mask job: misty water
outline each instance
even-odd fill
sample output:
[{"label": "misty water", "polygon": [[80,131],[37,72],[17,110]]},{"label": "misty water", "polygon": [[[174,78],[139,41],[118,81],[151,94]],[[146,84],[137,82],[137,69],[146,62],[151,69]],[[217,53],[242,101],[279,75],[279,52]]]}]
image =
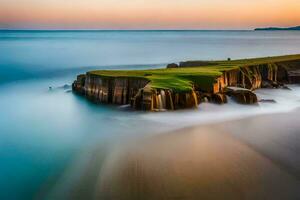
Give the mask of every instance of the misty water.
[{"label": "misty water", "polygon": [[[184,60],[203,59],[207,60],[232,58],[257,57],[300,53],[300,33],[296,31],[284,32],[224,31],[41,31],[0,31],[0,172],[0,199],[24,199],[43,198],[48,195],[63,198],[67,191],[72,191],[73,184],[79,181],[78,174],[83,171],[87,160],[96,155],[99,162],[92,171],[99,175],[99,170],[107,157],[124,143],[140,138],[148,137],[190,126],[211,124],[216,122],[223,123],[234,120],[266,114],[287,113],[293,112],[293,116],[299,116],[297,109],[300,104],[300,87],[296,85],[290,85],[291,90],[274,90],[262,89],[255,91],[261,99],[275,99],[277,103],[261,103],[257,106],[241,106],[230,100],[228,104],[222,106],[206,103],[201,104],[197,110],[159,113],[148,113],[131,111],[125,106],[120,107],[94,104],[79,96],[73,94],[69,86],[78,74],[93,69],[133,69],[160,68],[171,62],[176,62]],[[271,136],[266,134],[263,140],[253,139],[247,139],[254,147]],[[91,180],[83,189],[87,195],[93,186]],[[241,131],[235,131],[232,135],[243,138]],[[299,123],[298,117],[292,117],[290,123]],[[276,153],[285,155],[283,150],[279,148]],[[292,146],[297,149],[300,144],[296,142]],[[293,139],[299,140],[299,135],[294,135]],[[272,155],[272,151],[266,147],[267,151]],[[296,174],[300,172],[292,167]]]}]

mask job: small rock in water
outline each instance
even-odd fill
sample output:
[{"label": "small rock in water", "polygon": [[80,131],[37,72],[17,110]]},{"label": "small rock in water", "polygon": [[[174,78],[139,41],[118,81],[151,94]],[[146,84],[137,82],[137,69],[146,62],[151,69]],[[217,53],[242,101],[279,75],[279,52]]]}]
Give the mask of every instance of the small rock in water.
[{"label": "small rock in water", "polygon": [[49,90],[52,90],[52,88],[53,87],[49,86]]},{"label": "small rock in water", "polygon": [[262,103],[278,103],[273,99],[260,99],[259,102]]},{"label": "small rock in water", "polygon": [[66,83],[63,87],[63,89],[67,89],[71,88],[71,86],[67,84]]},{"label": "small rock in water", "polygon": [[282,85],[282,89],[288,90],[292,90],[290,88],[284,85],[283,87]]},{"label": "small rock in water", "polygon": [[250,90],[244,88],[232,87],[227,87],[226,89],[226,93],[228,96],[232,96],[235,101],[241,104],[256,104],[258,102],[256,94],[254,93]]},{"label": "small rock in water", "polygon": [[131,108],[130,104],[127,104],[125,105],[118,106],[119,109],[124,110],[128,110],[128,111],[133,109]]}]

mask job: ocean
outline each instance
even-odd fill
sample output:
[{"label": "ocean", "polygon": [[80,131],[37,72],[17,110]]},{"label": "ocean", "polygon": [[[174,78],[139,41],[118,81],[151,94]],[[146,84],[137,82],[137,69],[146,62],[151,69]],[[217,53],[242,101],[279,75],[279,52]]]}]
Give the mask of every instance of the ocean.
[{"label": "ocean", "polygon": [[[167,63],[198,59],[207,60],[248,58],[292,54],[300,53],[300,32],[294,31],[153,31],[4,31],[0,32],[0,168],[0,199],[37,199],[44,198],[51,194],[60,195],[61,191],[73,184],[62,180],[77,178],[72,172],[74,166],[80,168],[82,164],[82,157],[90,158],[97,152],[97,156],[101,158],[97,166],[101,167],[107,155],[124,142],[133,138],[146,137],[195,125],[226,121],[260,115],[274,113],[289,112],[299,107],[300,95],[300,87],[296,85],[290,85],[291,90],[268,90],[262,89],[257,91],[258,97],[276,99],[276,104],[261,104],[257,106],[241,106],[231,101],[226,105],[221,106],[207,103],[201,104],[197,110],[160,113],[149,113],[130,111],[124,106],[100,105],[88,102],[85,98],[72,94],[70,86],[77,74],[93,69],[140,69],[165,67]],[[83,187],[85,191],[90,189]]]}]

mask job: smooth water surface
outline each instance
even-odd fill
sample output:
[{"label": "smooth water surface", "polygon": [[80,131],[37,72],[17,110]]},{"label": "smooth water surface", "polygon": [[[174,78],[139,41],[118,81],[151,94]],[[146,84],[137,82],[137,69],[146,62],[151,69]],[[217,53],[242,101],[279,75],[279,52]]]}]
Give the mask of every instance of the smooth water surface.
[{"label": "smooth water surface", "polygon": [[253,31],[0,31],[0,81],[30,77],[34,77],[42,75],[58,74],[76,68],[96,66],[102,66],[106,67],[113,65],[133,65],[140,64],[144,65],[177,62],[185,60],[198,59],[203,59],[207,60],[218,59],[256,57],[300,53],[300,33],[297,31],[261,31],[257,32]]}]

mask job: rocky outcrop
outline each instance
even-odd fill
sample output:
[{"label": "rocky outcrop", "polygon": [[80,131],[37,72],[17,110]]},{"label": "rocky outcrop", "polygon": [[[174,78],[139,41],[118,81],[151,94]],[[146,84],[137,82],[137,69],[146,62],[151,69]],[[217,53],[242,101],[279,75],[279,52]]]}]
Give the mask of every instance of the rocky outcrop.
[{"label": "rocky outcrop", "polygon": [[186,108],[195,108],[197,107],[199,103],[197,95],[195,91],[179,93],[177,92],[173,92],[172,90],[162,89],[152,89],[149,85],[139,91],[138,93],[135,97],[133,102],[132,107],[138,110],[164,111],[165,110],[174,110]]},{"label": "rocky outcrop", "polygon": [[287,79],[288,83],[295,84],[299,84],[300,82],[300,60],[295,60],[291,61],[285,62],[280,62],[276,64],[283,69],[285,69],[279,73],[280,75],[279,74],[280,78],[282,75],[284,79]]},{"label": "rocky outcrop", "polygon": [[227,89],[226,87],[226,93],[227,95],[232,97],[237,103],[244,104],[256,104],[258,101],[257,97],[252,91],[247,89],[241,88],[228,87]]},{"label": "rocky outcrop", "polygon": [[155,111],[172,110],[197,107],[199,101],[196,92],[194,91],[179,93],[181,92],[173,92],[172,90],[162,89],[156,89],[151,87],[148,80],[144,79],[136,78],[128,78],[130,77],[123,78],[103,77],[87,74],[85,75],[79,75],[72,85],[73,91],[86,96],[91,100],[95,102],[115,104],[122,105],[130,104],[134,109],[138,110]]},{"label": "rocky outcrop", "polygon": [[210,101],[217,104],[222,104],[227,103],[227,97],[225,93],[214,93],[216,94],[212,94],[211,97]]},{"label": "rocky outcrop", "polygon": [[284,87],[284,84],[291,84],[300,83],[300,60],[298,61],[289,62],[273,63],[265,64],[240,67],[240,68],[223,72],[221,76],[217,78],[215,83],[213,86],[213,93],[222,93],[226,87],[232,86],[244,88],[251,90],[254,90],[258,88],[275,88]]},{"label": "rocky outcrop", "polygon": [[[227,103],[227,96],[231,97],[237,102],[243,104],[256,104],[258,100],[253,90],[260,88],[288,88],[283,84],[290,83],[300,83],[300,60],[293,61],[288,61],[275,63],[261,64],[256,64],[244,66],[235,69],[224,71],[221,76],[216,77],[214,84],[207,87],[194,83],[193,90],[182,92],[173,91],[169,89],[153,88],[150,81],[145,78],[129,77],[112,77],[95,75],[90,73],[79,75],[72,85],[73,91],[85,96],[95,102],[121,105],[130,104],[132,108],[138,110],[155,111],[174,110],[188,108],[196,108],[200,102],[207,101],[219,104]],[[202,61],[192,61],[188,62],[182,62],[178,65],[174,63],[168,65],[167,68],[190,67],[213,65],[218,63]]]},{"label": "rocky outcrop", "polygon": [[85,75],[79,75],[72,85],[74,91],[78,93],[86,96],[90,99],[96,102],[116,104],[122,105],[126,104],[130,104],[132,100],[141,88],[145,87],[149,81],[145,79],[141,78],[119,77],[121,78],[109,77],[104,77],[93,75],[88,73]]},{"label": "rocky outcrop", "polygon": [[83,95],[85,94],[85,90],[84,88],[85,84],[86,76],[85,74],[81,74],[79,75],[78,75],[76,80],[73,82],[72,86],[72,90],[78,93],[79,94]]}]

